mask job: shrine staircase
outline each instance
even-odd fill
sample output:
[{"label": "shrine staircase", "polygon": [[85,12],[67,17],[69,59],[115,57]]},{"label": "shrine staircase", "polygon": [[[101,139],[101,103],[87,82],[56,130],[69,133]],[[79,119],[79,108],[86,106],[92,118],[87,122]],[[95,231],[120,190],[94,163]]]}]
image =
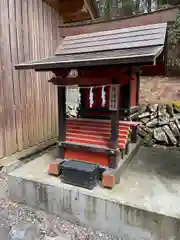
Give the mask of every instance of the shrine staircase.
[{"label": "shrine staircase", "polygon": [[[102,120],[82,119],[69,119],[68,118],[67,123],[66,141],[70,142],[74,142],[82,144],[86,144],[97,145],[107,147],[109,146],[111,125],[110,121],[106,120]],[[127,142],[130,129],[130,126],[121,123],[121,120],[119,123],[119,136],[118,141],[120,150],[121,149],[125,149]]]},{"label": "shrine staircase", "polygon": [[[65,146],[66,144],[64,155],[64,159],[71,159],[90,162],[93,163],[97,163],[108,168],[109,164],[109,156],[106,150],[110,150],[111,120],[88,119],[78,118],[80,119],[67,119],[66,135]],[[121,153],[121,158],[124,158],[124,154],[128,150],[129,136],[132,127],[137,125],[135,122],[119,121],[119,132],[118,141],[119,149]]]}]

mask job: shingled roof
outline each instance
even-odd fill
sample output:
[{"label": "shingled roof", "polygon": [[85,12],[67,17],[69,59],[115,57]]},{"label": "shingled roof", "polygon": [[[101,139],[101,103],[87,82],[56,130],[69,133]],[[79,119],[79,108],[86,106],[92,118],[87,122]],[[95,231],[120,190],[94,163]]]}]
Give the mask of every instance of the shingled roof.
[{"label": "shingled roof", "polygon": [[88,66],[106,65],[117,64],[130,64],[134,65],[141,64],[154,64],[157,58],[162,52],[164,48],[165,40],[167,29],[167,23],[162,23],[160,24],[155,24],[137,27],[134,27],[94,33],[89,34],[85,34],[70,36],[66,37],[61,43],[56,52],[54,56],[36,61],[28,62],[16,65],[16,69],[34,69],[39,70],[46,69],[48,70],[58,68],[66,68],[64,67],[72,68]]}]

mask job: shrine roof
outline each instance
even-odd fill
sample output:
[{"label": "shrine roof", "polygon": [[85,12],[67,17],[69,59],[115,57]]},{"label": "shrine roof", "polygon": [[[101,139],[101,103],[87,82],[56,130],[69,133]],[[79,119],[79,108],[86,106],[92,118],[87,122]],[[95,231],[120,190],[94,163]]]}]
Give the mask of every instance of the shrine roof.
[{"label": "shrine roof", "polygon": [[54,56],[34,61],[23,63],[16,65],[16,69],[29,69],[42,70],[60,68],[72,68],[88,66],[106,65],[117,64],[142,64],[154,64],[157,58],[162,52],[164,48],[165,41],[167,29],[167,23],[162,23],[160,24],[155,24],[136,27],[127,28],[93,33],[70,36],[64,38],[56,51]]}]

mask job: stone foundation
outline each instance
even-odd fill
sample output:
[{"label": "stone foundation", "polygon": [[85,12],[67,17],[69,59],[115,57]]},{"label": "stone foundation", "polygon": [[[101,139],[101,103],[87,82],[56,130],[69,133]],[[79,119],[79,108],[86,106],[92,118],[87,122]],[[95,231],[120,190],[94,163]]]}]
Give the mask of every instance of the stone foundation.
[{"label": "stone foundation", "polygon": [[8,186],[10,199],[16,202],[28,205],[36,209],[45,211],[76,223],[90,227],[95,230],[107,232],[115,236],[119,239],[128,240],[172,240],[179,239],[180,233],[179,225],[180,225],[179,215],[180,189],[179,184],[180,168],[179,153],[165,149],[149,148],[141,148],[137,155],[128,165],[122,176],[121,183],[116,185],[112,190],[102,188],[98,186],[92,190],[89,190],[62,183],[60,178],[49,176],[47,172],[48,165],[54,155],[54,152],[48,152],[21,166],[8,174]]}]

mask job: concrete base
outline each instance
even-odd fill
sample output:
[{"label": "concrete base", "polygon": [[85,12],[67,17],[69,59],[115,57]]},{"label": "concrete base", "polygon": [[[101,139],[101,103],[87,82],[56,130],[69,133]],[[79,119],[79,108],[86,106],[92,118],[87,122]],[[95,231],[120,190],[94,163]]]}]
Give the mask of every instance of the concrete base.
[{"label": "concrete base", "polygon": [[82,224],[103,231],[108,232],[125,240],[165,240],[180,239],[179,221],[180,215],[180,154],[177,150],[171,152],[165,149],[141,148],[137,155],[129,164],[121,177],[121,183],[116,185],[112,190],[104,189],[100,187],[90,190],[61,183],[60,178],[49,176],[47,173],[48,162],[52,160],[53,152],[50,152],[39,157],[20,167],[9,174],[8,178],[10,199],[19,203],[23,203],[35,208],[41,209],[60,216],[72,221],[77,221]]}]

